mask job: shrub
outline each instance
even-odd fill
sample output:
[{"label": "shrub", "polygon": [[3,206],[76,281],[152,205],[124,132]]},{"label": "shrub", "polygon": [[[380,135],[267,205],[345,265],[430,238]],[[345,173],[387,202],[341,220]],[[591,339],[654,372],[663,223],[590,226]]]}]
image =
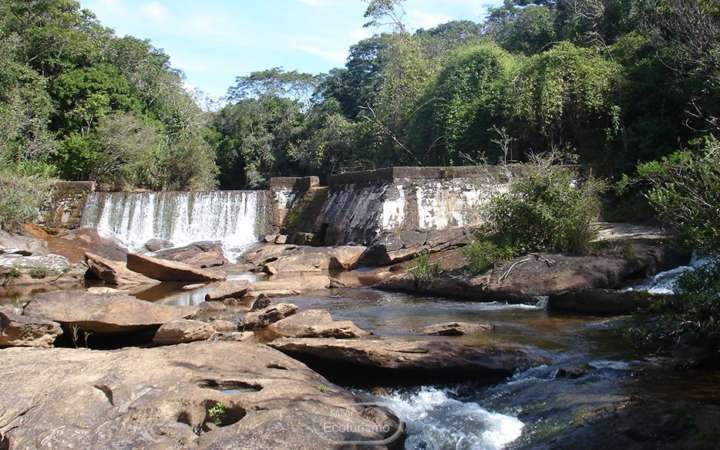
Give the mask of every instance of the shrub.
[{"label": "shrub", "polygon": [[416,265],[408,271],[411,275],[413,277],[416,288],[421,288],[429,285],[435,277],[439,276],[441,271],[438,264],[430,262],[430,253],[424,253],[416,259]]},{"label": "shrub", "polygon": [[676,291],[677,295],[657,302],[647,311],[634,317],[633,324],[628,333],[637,345],[662,350],[680,349],[684,347],[704,347],[705,351],[701,356],[707,355],[716,360],[720,359],[720,287],[720,262],[716,260],[707,266],[685,274],[679,279]]},{"label": "shrub", "polygon": [[466,268],[471,274],[476,275],[482,274],[495,266],[499,262],[508,260],[514,258],[514,250],[508,246],[502,246],[488,240],[481,240],[479,241],[474,241],[464,249],[464,253],[468,260]]},{"label": "shrub", "polygon": [[216,402],[208,411],[208,417],[212,423],[216,425],[221,426],[224,419],[226,415],[226,409],[225,405],[221,402]]},{"label": "shrub", "polygon": [[600,195],[605,189],[605,182],[590,175],[583,180],[571,167],[559,165],[560,157],[554,153],[543,157],[533,156],[523,169],[523,173],[512,181],[509,192],[495,195],[489,205],[489,227],[496,240],[514,249],[516,253],[521,254],[538,251],[547,251],[582,254],[586,252],[594,234],[590,224],[597,219],[601,209]]},{"label": "shrub", "polygon": [[638,174],[640,179],[651,184],[647,197],[661,220],[674,229],[681,243],[688,249],[709,252],[717,252],[720,248],[720,209],[717,202],[720,197],[720,142],[715,139],[708,139],[699,152],[684,151],[673,154],[660,160],[638,166]]},{"label": "shrub", "polygon": [[52,191],[54,180],[43,173],[27,175],[21,175],[14,165],[0,169],[0,228],[11,231],[18,231],[23,224],[34,221],[38,218],[41,208],[50,198]]}]

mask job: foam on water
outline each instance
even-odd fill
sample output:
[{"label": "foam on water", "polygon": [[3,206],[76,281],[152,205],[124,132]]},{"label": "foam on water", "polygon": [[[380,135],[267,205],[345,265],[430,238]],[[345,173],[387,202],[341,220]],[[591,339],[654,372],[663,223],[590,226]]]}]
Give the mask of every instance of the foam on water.
[{"label": "foam on water", "polygon": [[668,271],[660,272],[648,280],[634,286],[625,289],[625,291],[634,291],[645,292],[657,295],[674,295],[678,280],[684,274],[705,266],[711,263],[712,259],[707,257],[698,257],[694,256],[688,266],[681,266]]},{"label": "foam on water", "polygon": [[474,402],[465,402],[452,398],[447,390],[431,387],[423,387],[416,391],[395,393],[384,397],[388,407],[406,423],[408,432],[406,443],[406,449],[476,449],[494,450],[501,449],[521,436],[524,424],[515,417],[489,411]]}]

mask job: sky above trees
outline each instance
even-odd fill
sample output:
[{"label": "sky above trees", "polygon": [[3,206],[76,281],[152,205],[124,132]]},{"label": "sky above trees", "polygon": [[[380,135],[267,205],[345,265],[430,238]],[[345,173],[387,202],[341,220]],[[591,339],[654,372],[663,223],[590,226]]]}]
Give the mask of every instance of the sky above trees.
[{"label": "sky above trees", "polygon": [[[360,0],[206,0],[202,2],[191,0],[81,0],[82,7],[92,10],[105,25],[114,28],[120,36],[127,34],[151,40],[154,45],[165,50],[171,57],[173,66],[185,71],[187,87],[200,89],[212,97],[222,97],[237,76],[271,67],[281,66],[286,69],[312,73],[319,73],[344,64],[349,46],[371,35],[371,30],[363,28],[363,13],[367,5]],[[479,21],[485,14],[488,6],[498,6],[503,0],[409,0],[406,5],[407,21],[412,29],[432,27],[451,20],[464,19]]]}]

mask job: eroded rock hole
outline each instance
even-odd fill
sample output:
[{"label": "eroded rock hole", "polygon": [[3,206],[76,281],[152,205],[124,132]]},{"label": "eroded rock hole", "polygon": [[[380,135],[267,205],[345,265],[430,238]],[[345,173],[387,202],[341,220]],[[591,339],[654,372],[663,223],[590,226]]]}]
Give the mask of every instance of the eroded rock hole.
[{"label": "eroded rock hole", "polygon": [[225,380],[219,381],[217,380],[207,379],[199,382],[198,385],[202,388],[213,389],[228,395],[251,392],[257,392],[263,389],[262,385],[255,383],[250,383],[242,381],[232,380]]},{"label": "eroded rock hole", "polygon": [[1,434],[0,435],[0,450],[9,450],[10,448],[10,441],[8,437]]},{"label": "eroded rock hole", "polygon": [[268,364],[266,367],[269,369],[284,370],[288,370],[288,368],[278,364]]},{"label": "eroded rock hole", "polygon": [[207,400],[203,403],[206,411],[205,418],[200,428],[200,432],[209,432],[218,427],[226,427],[234,424],[240,421],[246,414],[246,410],[239,406],[231,404],[227,404],[221,401]]}]

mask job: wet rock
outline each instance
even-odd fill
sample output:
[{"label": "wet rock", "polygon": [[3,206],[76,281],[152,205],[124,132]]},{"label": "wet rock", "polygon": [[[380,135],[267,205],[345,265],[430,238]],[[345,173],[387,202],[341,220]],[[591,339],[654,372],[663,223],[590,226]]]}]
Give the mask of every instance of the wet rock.
[{"label": "wet rock", "polygon": [[479,323],[453,322],[448,323],[438,324],[425,327],[418,330],[420,333],[428,335],[447,336],[461,336],[471,334],[478,334],[487,332],[492,330],[493,326],[489,324]]},{"label": "wet rock", "polygon": [[[354,372],[380,375],[380,379],[384,376],[406,374],[408,379],[418,376],[430,379],[457,378],[464,378],[482,374],[508,374],[547,362],[547,360],[525,347],[512,345],[488,345],[481,347],[475,347],[437,340],[369,339],[307,339],[281,338],[270,343],[269,345],[291,356],[299,359],[327,376],[332,376],[336,370],[341,370],[350,375]],[[393,380],[386,378],[383,382],[392,384]]]},{"label": "wet rock", "polygon": [[216,330],[210,324],[195,320],[180,319],[168,322],[162,325],[154,335],[153,342],[160,345],[173,345],[198,341],[208,340],[214,335]]},{"label": "wet rock", "polygon": [[265,235],[262,240],[263,243],[275,243],[276,238],[277,240],[278,235],[274,234],[268,234],[270,235]]},{"label": "wet rock", "polygon": [[301,245],[311,245],[315,240],[315,233],[299,232],[294,232],[290,241],[294,244]]},{"label": "wet rock", "polygon": [[[303,449],[336,448],[335,442],[346,440],[382,440],[400,430],[397,419],[381,408],[357,405],[358,400],[350,393],[332,384],[302,364],[266,346],[232,342],[197,342],[191,344],[144,349],[132,348],[109,352],[80,349],[9,349],[0,351],[4,374],[0,379],[0,409],[4,417],[1,441],[9,448],[36,448],[41,445],[50,448],[187,448],[210,449],[233,448],[284,448]],[[213,417],[209,411],[218,404],[223,404],[224,413]]]},{"label": "wet rock", "polygon": [[344,339],[364,337],[371,334],[359,328],[349,320],[334,321],[330,313],[324,310],[306,310],[274,323],[269,328],[281,336],[301,338],[331,338]]},{"label": "wet rock", "polygon": [[252,305],[251,311],[254,312],[267,308],[271,305],[271,299],[268,295],[261,293],[255,300]]},{"label": "wet rock", "polygon": [[222,247],[222,243],[218,242],[199,242],[183,247],[157,251],[154,256],[157,258],[184,263],[190,266],[203,269],[204,268],[220,267],[229,264],[229,261],[225,258]]},{"label": "wet rock", "polygon": [[0,231],[0,254],[14,254],[24,256],[43,256],[49,254],[47,243],[41,240],[1,230]]},{"label": "wet rock", "polygon": [[161,281],[172,281],[193,283],[198,282],[225,281],[225,277],[207,271],[201,270],[180,262],[171,261],[133,253],[127,255],[127,265],[128,269],[142,274],[150,278]]},{"label": "wet rock", "polygon": [[279,321],[296,313],[298,309],[296,305],[284,303],[280,303],[254,312],[250,312],[245,315],[240,326],[241,330],[248,331],[264,328],[273,323]]},{"label": "wet rock", "polygon": [[91,287],[86,290],[90,294],[98,295],[107,294],[129,294],[129,291],[125,290],[116,289],[107,287]]},{"label": "wet rock", "polygon": [[113,295],[95,295],[82,291],[57,291],[35,295],[24,308],[24,315],[37,318],[42,318],[60,323],[65,326],[76,327],[82,331],[102,334],[109,333],[128,332],[155,328],[173,320],[186,318],[195,313],[195,308],[189,307],[169,306],[142,301],[130,296],[121,294]]},{"label": "wet rock", "polygon": [[554,375],[554,378],[576,379],[580,378],[586,375],[592,370],[592,366],[588,364],[580,364],[580,365],[558,368]]},{"label": "wet rock", "polygon": [[280,244],[282,245],[287,243],[288,241],[288,236],[286,235],[278,235],[275,239],[274,243],[276,244]]},{"label": "wet rock", "polygon": [[205,300],[209,302],[214,301],[220,301],[231,298],[236,298],[240,299],[245,296],[250,288],[250,283],[246,281],[235,281],[231,282],[224,282],[206,295]]},{"label": "wet rock", "polygon": [[605,289],[590,289],[581,291],[556,294],[551,295],[548,300],[548,309],[555,312],[566,312],[597,315],[620,315],[631,314],[645,308],[666,297],[651,294],[644,292],[610,290]]},{"label": "wet rock", "polygon": [[12,346],[17,347],[51,347],[58,336],[62,335],[62,330],[60,324],[51,321],[0,311],[0,347]]},{"label": "wet rock", "polygon": [[155,252],[173,247],[173,243],[167,240],[161,239],[152,239],[147,242],[144,246],[147,250],[151,252]]},{"label": "wet rock", "polygon": [[159,283],[158,281],[147,277],[141,274],[128,269],[127,264],[123,262],[110,260],[91,253],[85,253],[85,262],[88,268],[88,277],[100,280],[112,285],[119,286],[151,285]]}]

